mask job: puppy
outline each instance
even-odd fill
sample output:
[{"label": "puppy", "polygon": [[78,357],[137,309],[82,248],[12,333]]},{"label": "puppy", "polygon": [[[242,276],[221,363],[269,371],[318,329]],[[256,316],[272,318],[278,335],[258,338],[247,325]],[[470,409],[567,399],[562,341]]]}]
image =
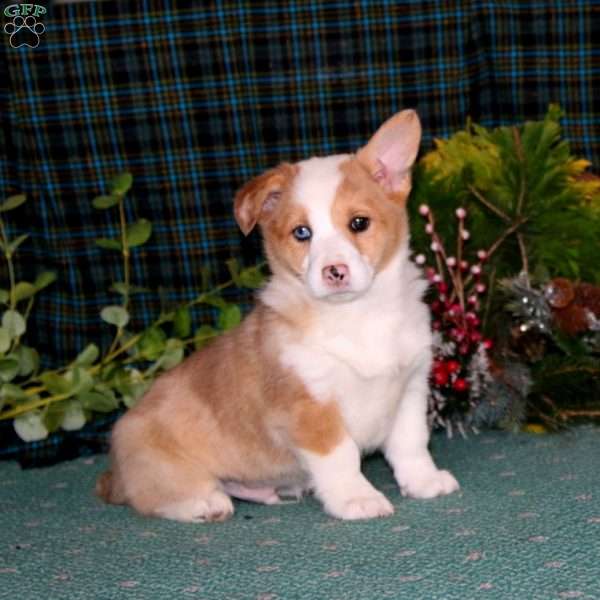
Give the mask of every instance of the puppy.
[{"label": "puppy", "polygon": [[358,152],[281,165],[251,180],[235,195],[235,218],[245,236],[259,224],[272,276],[258,297],[256,307],[236,329],[224,334],[157,379],[141,401],[117,422],[111,437],[111,468],[98,479],[97,491],[107,502],[130,505],[142,514],[189,522],[222,521],[234,513],[231,496],[270,504],[279,502],[282,496],[312,491],[329,514],[342,519],[363,519],[391,515],[395,508],[361,473],[361,454],[381,450],[390,464],[402,494],[416,498],[428,498],[458,490],[458,483],[448,471],[438,470],[429,453],[426,414],[431,354],[430,314],[421,299],[427,285],[409,258],[409,233],[405,204],[411,188],[411,169],[417,154],[422,131],[416,112],[407,109],[390,118]]}]

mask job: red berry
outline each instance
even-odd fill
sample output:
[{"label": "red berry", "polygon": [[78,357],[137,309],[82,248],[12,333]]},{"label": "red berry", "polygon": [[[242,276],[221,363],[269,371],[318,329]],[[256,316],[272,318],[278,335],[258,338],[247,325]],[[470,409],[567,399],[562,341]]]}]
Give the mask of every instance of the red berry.
[{"label": "red berry", "polygon": [[452,386],[454,390],[458,392],[462,392],[466,391],[469,387],[468,381],[463,378],[458,378],[454,381],[453,386]]},{"label": "red berry", "polygon": [[455,340],[459,342],[463,340],[465,337],[466,333],[464,329],[460,328],[452,328],[450,332],[450,336]]},{"label": "red berry", "polygon": [[456,303],[453,303],[449,308],[449,313],[451,316],[460,315],[462,311],[461,310],[460,304]]},{"label": "red berry", "polygon": [[436,386],[441,387],[447,384],[448,380],[448,376],[447,372],[443,371],[438,371],[433,373],[433,380]]},{"label": "red berry", "polygon": [[446,362],[446,367],[447,371],[451,374],[453,374],[459,371],[461,367],[460,363],[458,361],[451,359]]},{"label": "red berry", "polygon": [[493,341],[490,339],[484,339],[483,341],[483,345],[486,350],[490,350],[493,346]]}]

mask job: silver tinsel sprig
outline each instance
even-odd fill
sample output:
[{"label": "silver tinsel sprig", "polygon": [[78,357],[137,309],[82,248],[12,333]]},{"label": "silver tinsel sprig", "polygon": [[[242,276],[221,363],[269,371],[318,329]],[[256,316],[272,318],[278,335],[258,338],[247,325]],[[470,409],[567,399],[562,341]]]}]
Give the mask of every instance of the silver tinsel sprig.
[{"label": "silver tinsel sprig", "polygon": [[536,329],[543,333],[550,333],[552,330],[552,314],[550,305],[548,303],[544,290],[531,287],[527,277],[523,272],[515,278],[501,280],[500,285],[510,298],[506,304],[506,308],[511,312],[518,324],[519,330],[524,333],[532,329]]}]

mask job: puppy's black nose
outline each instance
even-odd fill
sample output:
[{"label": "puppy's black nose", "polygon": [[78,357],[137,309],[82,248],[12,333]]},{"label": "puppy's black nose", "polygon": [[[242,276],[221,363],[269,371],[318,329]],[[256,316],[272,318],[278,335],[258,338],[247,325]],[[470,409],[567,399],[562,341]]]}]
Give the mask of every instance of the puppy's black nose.
[{"label": "puppy's black nose", "polygon": [[340,287],[348,284],[349,280],[349,269],[347,265],[343,264],[335,264],[333,265],[329,265],[323,268],[322,272],[323,278],[328,285],[335,287]]}]

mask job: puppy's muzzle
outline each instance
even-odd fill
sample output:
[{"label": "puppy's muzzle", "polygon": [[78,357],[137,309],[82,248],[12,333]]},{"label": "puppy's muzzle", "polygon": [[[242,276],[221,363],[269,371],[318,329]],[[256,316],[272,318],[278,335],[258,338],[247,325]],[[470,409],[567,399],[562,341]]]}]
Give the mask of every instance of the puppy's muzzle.
[{"label": "puppy's muzzle", "polygon": [[323,280],[327,287],[332,289],[341,290],[347,288],[350,284],[350,272],[349,267],[345,264],[334,264],[332,265],[328,265],[322,269],[322,274]]}]

